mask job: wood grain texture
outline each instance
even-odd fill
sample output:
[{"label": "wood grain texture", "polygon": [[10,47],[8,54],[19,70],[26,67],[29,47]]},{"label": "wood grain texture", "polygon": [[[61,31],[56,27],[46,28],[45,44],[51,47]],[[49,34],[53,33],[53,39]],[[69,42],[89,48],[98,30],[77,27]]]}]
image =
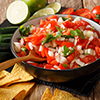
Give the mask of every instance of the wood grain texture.
[{"label": "wood grain texture", "polygon": [[6,12],[8,7],[10,3],[14,1],[15,0],[0,0],[0,23],[2,23],[6,18]]},{"label": "wood grain texture", "polygon": [[48,2],[49,3],[56,2],[56,1],[61,3],[62,8],[63,7],[68,7],[66,8],[71,7],[72,7],[76,10],[77,9],[82,8],[82,1],[80,0],[47,0]]},{"label": "wood grain texture", "polygon": [[83,0],[83,4],[84,8],[89,8],[87,9],[92,10],[93,8],[94,7],[100,5],[100,0]]}]

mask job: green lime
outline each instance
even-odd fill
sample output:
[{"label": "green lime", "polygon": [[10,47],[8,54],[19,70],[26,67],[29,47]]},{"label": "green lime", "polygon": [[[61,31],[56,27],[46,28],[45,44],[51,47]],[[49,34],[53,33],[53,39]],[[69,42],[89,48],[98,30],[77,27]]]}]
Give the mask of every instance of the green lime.
[{"label": "green lime", "polygon": [[25,22],[29,19],[30,15],[30,13],[27,5],[22,1],[16,1],[12,2],[9,6],[7,10],[6,16],[8,21],[11,23],[16,25],[17,24],[21,24]]},{"label": "green lime", "polygon": [[28,5],[30,12],[32,12],[32,13],[40,9],[45,7],[46,5],[46,0],[21,0],[24,2]]},{"label": "green lime", "polygon": [[54,2],[50,4],[45,7],[50,7],[56,12],[54,13],[58,13],[59,12],[61,8],[61,4],[58,2]]},{"label": "green lime", "polygon": [[33,14],[29,19],[28,21],[38,17],[44,16],[48,15],[44,13],[36,13],[38,14]]},{"label": "green lime", "polygon": [[48,15],[52,14],[56,14],[55,13],[53,9],[48,7],[49,8],[44,8],[39,10],[34,13],[34,15],[40,13],[44,13]]}]

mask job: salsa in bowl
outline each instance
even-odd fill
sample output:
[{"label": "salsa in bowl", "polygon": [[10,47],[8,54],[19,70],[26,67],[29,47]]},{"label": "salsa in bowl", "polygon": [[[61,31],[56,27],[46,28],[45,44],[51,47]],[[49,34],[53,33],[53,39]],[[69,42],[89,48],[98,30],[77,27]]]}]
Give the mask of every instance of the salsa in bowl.
[{"label": "salsa in bowl", "polygon": [[[73,76],[75,77],[83,75],[84,73],[86,74],[89,70],[89,74],[99,68],[97,66],[95,69],[95,64],[97,65],[99,61],[98,62],[100,55],[100,43],[99,36],[100,26],[94,22],[88,19],[82,17],[71,15],[63,15],[57,14],[59,15],[51,15],[43,17],[37,18],[28,22],[23,25],[21,25],[17,31],[15,33],[12,38],[13,38],[11,42],[12,44],[12,50],[15,56],[18,57],[26,56],[30,51],[34,49],[35,51],[39,56],[47,58],[47,61],[42,63],[37,63],[32,61],[28,61],[24,62],[26,65],[31,66],[28,68],[27,66],[26,69],[31,69],[30,67],[33,67],[34,71],[30,70],[32,71],[30,72],[38,75],[35,75],[37,78],[41,76],[42,77],[49,77],[49,79],[64,81],[70,80]],[[36,73],[36,69],[37,70],[39,70],[39,74],[38,74]],[[90,68],[90,66],[94,66],[94,68]],[[43,76],[42,74],[43,74],[42,71],[45,72]],[[57,78],[54,77],[55,74]],[[73,74],[77,73],[76,74],[76,75]],[[51,76],[50,74],[51,72]]]}]

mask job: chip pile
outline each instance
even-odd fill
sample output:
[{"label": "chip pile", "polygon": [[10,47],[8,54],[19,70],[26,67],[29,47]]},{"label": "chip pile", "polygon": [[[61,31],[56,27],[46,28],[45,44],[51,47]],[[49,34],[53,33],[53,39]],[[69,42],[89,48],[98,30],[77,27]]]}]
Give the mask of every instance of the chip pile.
[{"label": "chip pile", "polygon": [[70,93],[62,90],[56,89],[54,90],[54,94],[53,96],[49,88],[47,88],[44,93],[41,99],[42,100],[80,100],[80,99],[75,97]]},{"label": "chip pile", "polygon": [[10,73],[5,70],[1,71],[0,74],[0,100],[24,100],[24,99],[29,93],[32,88],[35,84],[36,83],[32,82],[29,81],[34,79],[34,77],[27,73],[23,68],[23,66],[19,66],[18,64],[15,64],[11,72],[12,73]]}]

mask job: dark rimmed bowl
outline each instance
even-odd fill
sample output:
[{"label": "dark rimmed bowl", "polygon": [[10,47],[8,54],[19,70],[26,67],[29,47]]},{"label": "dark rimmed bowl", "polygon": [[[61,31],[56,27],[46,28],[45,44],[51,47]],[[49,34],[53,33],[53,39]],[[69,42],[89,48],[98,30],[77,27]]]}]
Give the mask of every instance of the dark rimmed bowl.
[{"label": "dark rimmed bowl", "polygon": [[[22,62],[22,64],[25,68],[27,72],[28,72],[36,78],[40,79],[41,80],[52,82],[63,82],[73,80],[82,76],[84,76],[90,74],[94,72],[98,69],[100,68],[100,59],[99,59],[94,62],[88,65],[78,68],[73,69],[61,70],[53,70],[45,69],[30,65],[28,63],[24,62]],[[20,37],[19,29],[17,29],[13,35],[11,41],[11,50],[14,56],[17,57],[18,57],[15,52],[13,42],[19,41],[17,40],[19,36]],[[40,19],[45,19],[49,16],[43,16],[44,17],[40,17],[27,22],[24,24],[22,25],[26,26],[31,24],[35,25],[39,25]],[[99,31],[99,35],[100,33],[100,25],[93,21],[83,17],[80,17],[82,19],[86,21],[92,25],[92,27],[93,25],[95,29]],[[58,14],[56,15],[59,17],[61,16],[64,17],[68,15]],[[71,18],[79,17],[80,16],[71,15],[73,17]],[[52,15],[48,15],[50,16]]]}]

